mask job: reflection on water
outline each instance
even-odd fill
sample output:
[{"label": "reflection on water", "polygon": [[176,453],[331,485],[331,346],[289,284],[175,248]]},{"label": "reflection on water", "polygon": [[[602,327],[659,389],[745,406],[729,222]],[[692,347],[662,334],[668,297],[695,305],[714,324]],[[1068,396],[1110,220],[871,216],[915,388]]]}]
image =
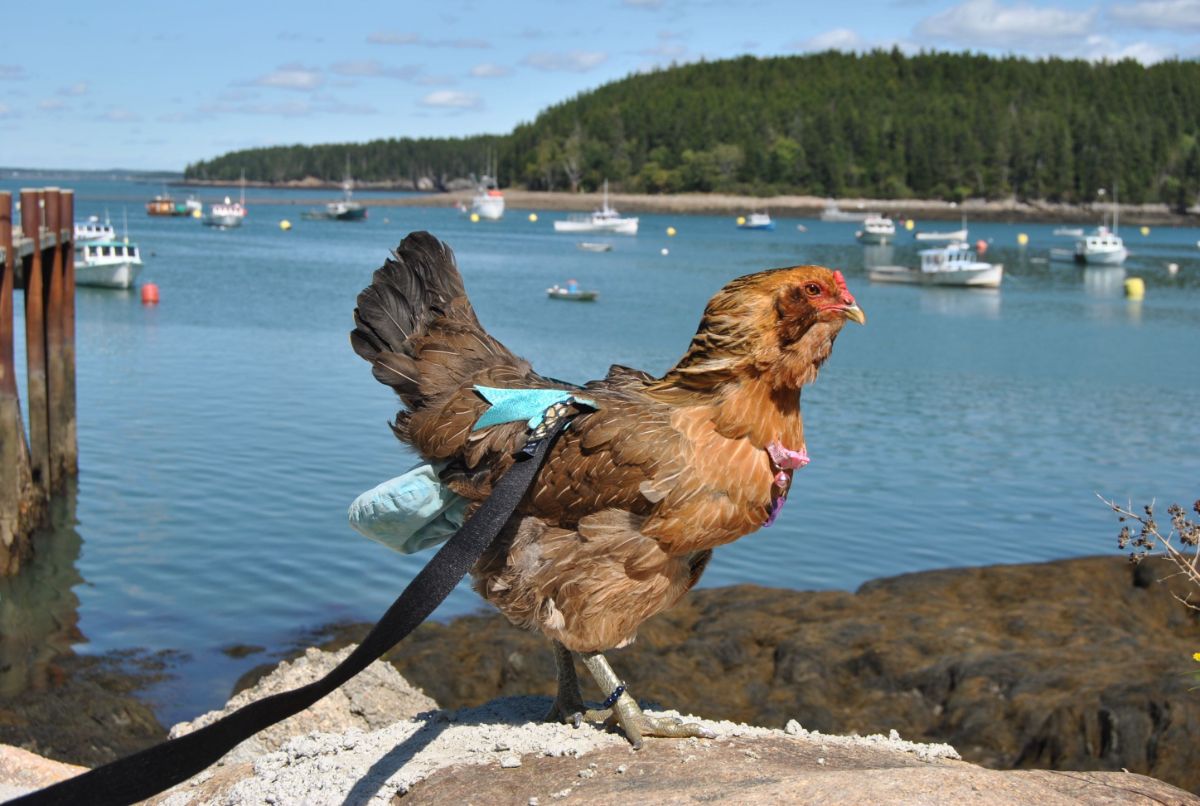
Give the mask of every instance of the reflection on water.
[{"label": "reflection on water", "polygon": [[990,288],[950,288],[924,287],[920,297],[920,305],[923,312],[943,315],[994,319],[999,318],[1001,311],[1001,296],[1000,289]]},{"label": "reflection on water", "polygon": [[51,506],[51,528],[34,535],[35,557],[16,577],[0,577],[0,696],[11,696],[30,689],[40,690],[51,686],[55,661],[72,653],[71,645],[85,640],[79,630],[79,601],[72,588],[84,581],[75,566],[80,554],[82,539],[75,528],[76,486],[72,480],[68,489],[58,496]]},{"label": "reflection on water", "polygon": [[895,246],[891,244],[881,244],[877,245],[863,245],[863,257],[864,267],[869,268],[895,264]]},{"label": "reflection on water", "polygon": [[1110,298],[1124,295],[1124,281],[1126,277],[1126,269],[1122,266],[1086,266],[1080,270],[1083,275],[1083,283],[1085,292],[1092,296]]}]

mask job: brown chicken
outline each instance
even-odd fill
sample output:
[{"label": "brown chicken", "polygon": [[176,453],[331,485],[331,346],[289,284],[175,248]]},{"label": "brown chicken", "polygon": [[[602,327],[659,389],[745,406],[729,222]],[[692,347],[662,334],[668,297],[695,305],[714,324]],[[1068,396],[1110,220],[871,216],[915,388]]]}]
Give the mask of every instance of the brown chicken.
[{"label": "brown chicken", "polygon": [[[394,388],[408,410],[398,413],[394,433],[428,460],[445,463],[441,481],[467,500],[482,501],[528,440],[523,420],[471,430],[490,405],[473,387],[566,389],[594,401],[596,409],[578,404],[579,414],[558,440],[539,475],[499,538],[472,570],[475,589],[518,627],[542,632],[555,644],[559,691],[548,718],[579,723],[583,719],[614,719],[637,748],[645,735],[680,737],[705,735],[698,725],[644,715],[600,652],[632,643],[641,622],[669,607],[697,583],[714,550],[771,522],[789,491],[793,470],[808,463],[800,409],[800,388],[815,379],[845,321],[866,322],[840,273],[812,265],[763,271],[731,281],[710,300],[686,355],[661,378],[616,365],[605,378],[577,388],[542,376],[488,334],[477,321],[450,249],[427,232],[408,235],[358,298],[351,341],[356,352],[372,364],[376,379]],[[587,712],[580,695],[572,654],[578,652],[612,708]]]}]

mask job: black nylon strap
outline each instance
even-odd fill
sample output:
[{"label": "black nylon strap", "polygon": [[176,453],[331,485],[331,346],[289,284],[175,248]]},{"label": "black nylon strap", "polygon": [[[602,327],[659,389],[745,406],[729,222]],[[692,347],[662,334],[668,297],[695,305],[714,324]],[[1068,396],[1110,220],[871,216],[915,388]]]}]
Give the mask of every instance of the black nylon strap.
[{"label": "black nylon strap", "polygon": [[326,676],[310,684],[258,700],[193,733],[167,741],[43,789],[7,802],[7,806],[125,806],[152,796],[199,773],[248,737],[309,707],[363,670],[423,622],[457,585],[501,531],[532,484],[555,439],[571,420],[568,416],[554,423],[544,438],[526,447],[529,455],[522,455],[497,483],[491,495],[414,578],[353,653]]}]

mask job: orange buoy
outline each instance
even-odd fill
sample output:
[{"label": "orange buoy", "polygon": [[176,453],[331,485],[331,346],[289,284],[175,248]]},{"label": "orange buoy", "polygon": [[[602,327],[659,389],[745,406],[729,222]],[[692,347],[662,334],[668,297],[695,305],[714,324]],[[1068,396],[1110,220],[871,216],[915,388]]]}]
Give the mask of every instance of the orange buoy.
[{"label": "orange buoy", "polygon": [[987,251],[988,245],[986,241],[981,239],[976,242],[976,248],[979,255],[983,255]]},{"label": "orange buoy", "polygon": [[141,286],[141,300],[144,305],[155,305],[159,303],[159,290],[157,285],[152,283],[146,283]]}]

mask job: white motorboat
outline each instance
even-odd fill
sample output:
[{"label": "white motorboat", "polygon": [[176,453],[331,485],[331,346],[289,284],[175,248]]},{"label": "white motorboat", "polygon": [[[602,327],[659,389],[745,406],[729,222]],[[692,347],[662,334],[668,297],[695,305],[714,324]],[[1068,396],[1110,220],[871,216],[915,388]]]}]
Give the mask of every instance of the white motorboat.
[{"label": "white motorboat", "polygon": [[588,242],[580,242],[576,245],[580,250],[592,252],[607,252],[612,251],[613,247],[612,244],[603,242]]},{"label": "white motorboat", "polygon": [[739,217],[737,224],[738,228],[748,230],[759,230],[770,231],[775,229],[775,223],[770,217],[768,213],[761,213],[755,212],[743,217]]},{"label": "white motorboat", "polygon": [[343,193],[343,198],[337,201],[326,203],[323,209],[311,210],[303,214],[303,218],[322,220],[355,221],[365,220],[367,216],[367,209],[360,203],[352,200],[353,180],[348,176],[342,183]]},{"label": "white motorboat", "polygon": [[893,240],[896,232],[894,222],[889,218],[877,215],[873,215],[863,221],[863,229],[856,232],[856,237],[859,242],[865,244],[885,244]]},{"label": "white motorboat", "polygon": [[836,201],[830,200],[820,215],[820,220],[828,222],[861,222],[877,214],[872,212],[862,211],[844,211],[840,209]]},{"label": "white motorboat", "polygon": [[955,231],[918,231],[914,233],[914,238],[919,241],[937,241],[954,243],[967,241],[969,233],[964,216],[960,229]]},{"label": "white motorboat", "polygon": [[85,222],[74,222],[74,240],[77,245],[93,241],[114,241],[116,237],[115,229],[107,219],[102,224],[98,216],[92,215]]},{"label": "white motorboat", "polygon": [[613,234],[636,235],[639,221],[637,217],[623,217],[608,204],[608,181],[604,180],[603,205],[601,209],[587,215],[569,217],[567,220],[554,221],[554,232],[580,233],[595,232]]},{"label": "white motorboat", "polygon": [[202,218],[202,223],[207,226],[224,229],[240,227],[247,214],[247,210],[245,206],[245,176],[243,171],[240,182],[241,186],[238,203],[232,202],[230,197],[226,196],[223,203],[215,203],[210,205],[208,214]]},{"label": "white motorboat", "polygon": [[209,212],[202,220],[204,225],[223,229],[240,227],[246,215],[246,209],[241,202],[232,202],[230,197],[225,197],[224,202],[211,204],[209,208]]},{"label": "white motorboat", "polygon": [[126,289],[132,287],[141,271],[143,264],[137,245],[126,240],[121,242],[114,240],[94,241],[82,243],[75,264],[75,282],[77,286],[89,286]]},{"label": "white motorboat", "polygon": [[903,266],[880,266],[868,269],[868,279],[875,282],[907,283],[927,285],[996,288],[1000,286],[1003,276],[1003,265],[981,262],[967,243],[955,243],[942,248],[920,250],[920,267],[915,269]]},{"label": "white motorboat", "polygon": [[502,219],[505,209],[505,199],[494,178],[485,174],[481,179],[471,203],[470,212],[478,215],[480,219],[497,220]]},{"label": "white motorboat", "polygon": [[1076,263],[1104,265],[1119,265],[1123,264],[1128,255],[1123,239],[1105,227],[1099,227],[1095,231],[1080,238],[1075,242],[1074,259]]},{"label": "white motorboat", "polygon": [[1099,227],[1093,232],[1076,239],[1074,256],[1076,262],[1085,264],[1108,265],[1122,265],[1129,253],[1118,233],[1119,223],[1119,204],[1117,196],[1117,188],[1114,183],[1113,192],[1113,224],[1111,232],[1104,226]]}]

